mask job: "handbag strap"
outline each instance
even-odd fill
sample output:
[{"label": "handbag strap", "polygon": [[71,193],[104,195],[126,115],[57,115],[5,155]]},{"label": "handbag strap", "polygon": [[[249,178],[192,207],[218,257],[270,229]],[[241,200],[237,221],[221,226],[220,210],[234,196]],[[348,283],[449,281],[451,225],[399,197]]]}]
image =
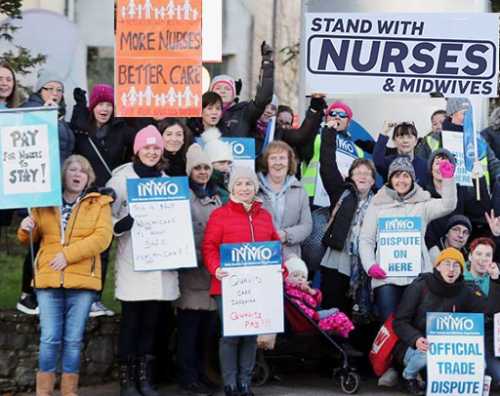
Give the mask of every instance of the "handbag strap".
[{"label": "handbag strap", "polygon": [[92,140],[90,136],[88,136],[89,143],[90,143],[94,150],[97,155],[110,176],[112,176],[112,172],[95,144]]}]

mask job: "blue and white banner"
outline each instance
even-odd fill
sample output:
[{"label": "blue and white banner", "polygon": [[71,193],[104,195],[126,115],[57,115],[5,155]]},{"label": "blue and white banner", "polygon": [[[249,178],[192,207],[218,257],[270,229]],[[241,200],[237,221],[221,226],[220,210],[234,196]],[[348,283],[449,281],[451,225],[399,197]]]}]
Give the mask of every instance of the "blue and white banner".
[{"label": "blue and white banner", "polygon": [[427,313],[427,339],[429,346],[427,354],[427,396],[456,396],[460,395],[467,396],[482,396],[485,366],[484,347],[484,314],[446,313]]},{"label": "blue and white banner", "polygon": [[422,239],[421,235],[422,223],[420,217],[381,217],[378,222],[378,233],[379,263],[388,276],[398,277],[417,276],[421,273],[421,251]]},{"label": "blue and white banner", "polygon": [[255,149],[255,139],[251,138],[241,138],[223,137],[222,140],[230,144],[232,148],[232,152],[234,161],[234,165],[241,166],[255,167],[255,160],[256,156]]},{"label": "blue and white banner", "polygon": [[498,46],[499,40],[498,15],[490,13],[338,13],[306,13],[304,28],[306,44],[305,62],[306,94],[321,93],[335,95],[357,93],[411,94],[428,95],[433,92],[439,92],[446,96],[474,96],[497,97]]},{"label": "blue and white banner", "polygon": [[256,242],[254,243],[230,244],[222,244],[220,248],[221,268],[229,274],[222,279],[223,336],[240,336],[284,332],[283,281],[281,267],[282,259],[281,242]]},{"label": "blue and white banner", "polygon": [[[464,139],[464,134],[460,132],[444,130],[442,132],[442,142],[443,148],[447,149],[455,156],[456,164],[455,173],[455,177],[456,183],[465,186],[473,186],[471,170],[473,168],[467,169],[465,160]],[[472,151],[472,156],[474,156],[474,152]]]},{"label": "blue and white banner", "polygon": [[60,206],[62,202],[62,194],[57,113],[57,108],[46,107],[42,108],[10,109],[0,111],[0,209],[15,208],[25,208],[55,206]]},{"label": "blue and white banner", "polygon": [[127,179],[127,189],[130,214],[134,219],[134,224],[131,231],[134,263],[135,271],[170,270],[181,268],[192,268],[197,267],[197,263],[189,198],[190,194],[188,181],[187,177],[164,177],[160,178]]}]

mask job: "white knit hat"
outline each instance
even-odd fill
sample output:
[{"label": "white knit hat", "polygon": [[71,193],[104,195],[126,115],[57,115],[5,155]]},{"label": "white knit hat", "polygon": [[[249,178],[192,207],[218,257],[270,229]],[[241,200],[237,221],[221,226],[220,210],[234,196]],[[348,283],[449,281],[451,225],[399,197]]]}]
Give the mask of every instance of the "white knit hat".
[{"label": "white knit hat", "polygon": [[189,177],[193,168],[199,165],[203,165],[204,164],[209,166],[212,171],[212,166],[209,158],[206,152],[202,148],[199,144],[195,143],[188,147],[186,154],[186,172]]},{"label": "white knit hat", "polygon": [[205,152],[206,152],[212,164],[213,163],[219,161],[233,161],[232,148],[230,144],[221,140],[221,135],[220,131],[216,128],[210,128],[203,132],[201,136],[203,143]]},{"label": "white knit hat", "polygon": [[306,265],[304,261],[299,257],[295,255],[292,255],[287,258],[285,262],[285,265],[289,273],[296,272],[300,272],[304,274],[307,279],[308,274],[308,270]]},{"label": "white knit hat", "polygon": [[232,170],[230,176],[228,186],[229,192],[232,193],[234,185],[238,179],[242,178],[246,178],[250,179],[253,183],[255,187],[255,191],[257,192],[259,188],[259,182],[256,174],[252,167],[244,166],[235,166]]}]

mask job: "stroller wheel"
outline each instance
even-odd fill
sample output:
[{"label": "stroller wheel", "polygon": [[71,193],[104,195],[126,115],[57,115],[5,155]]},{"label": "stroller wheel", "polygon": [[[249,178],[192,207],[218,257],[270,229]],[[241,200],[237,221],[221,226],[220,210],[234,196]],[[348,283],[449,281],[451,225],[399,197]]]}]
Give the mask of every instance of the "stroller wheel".
[{"label": "stroller wheel", "polygon": [[252,381],[253,385],[257,386],[261,386],[265,384],[269,380],[271,372],[270,366],[265,359],[264,355],[260,349],[257,354],[255,365],[252,376]]},{"label": "stroller wheel", "polygon": [[353,372],[350,372],[340,377],[340,385],[343,392],[347,394],[352,394],[356,393],[359,387],[360,379],[360,378],[358,374]]}]

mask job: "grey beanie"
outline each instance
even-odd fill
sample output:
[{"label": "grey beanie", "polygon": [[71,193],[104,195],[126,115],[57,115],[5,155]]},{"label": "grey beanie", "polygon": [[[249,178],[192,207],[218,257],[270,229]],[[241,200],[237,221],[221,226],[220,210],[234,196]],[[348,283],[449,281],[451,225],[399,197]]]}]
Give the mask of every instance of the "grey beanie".
[{"label": "grey beanie", "polygon": [[472,106],[470,101],[466,98],[457,98],[453,97],[447,99],[446,111],[448,115],[451,115],[459,111],[466,110],[470,109]]},{"label": "grey beanie", "polygon": [[456,225],[462,225],[464,226],[469,230],[467,231],[472,232],[472,226],[471,222],[468,217],[458,214],[450,217],[447,223],[446,232],[447,232],[453,227]]},{"label": "grey beanie", "polygon": [[416,178],[415,171],[412,162],[408,156],[397,156],[391,163],[389,167],[387,180],[390,182],[390,180],[393,174],[400,171],[404,171],[408,173],[411,177],[415,183]]},{"label": "grey beanie", "polygon": [[58,82],[64,87],[63,79],[56,73],[52,71],[45,69],[41,69],[38,74],[38,78],[37,82],[35,86],[35,92],[39,92],[48,82]]},{"label": "grey beanie", "polygon": [[259,184],[257,176],[255,172],[251,167],[243,166],[236,166],[231,170],[228,188],[230,193],[232,193],[234,185],[239,178],[248,178],[254,183],[256,193],[259,189]]},{"label": "grey beanie", "polygon": [[440,149],[435,151],[433,151],[428,160],[428,170],[432,175],[432,165],[434,161],[434,159],[438,156],[443,156],[447,157],[450,162],[451,162],[453,166],[456,166],[456,160],[455,155],[448,150],[443,148]]}]

